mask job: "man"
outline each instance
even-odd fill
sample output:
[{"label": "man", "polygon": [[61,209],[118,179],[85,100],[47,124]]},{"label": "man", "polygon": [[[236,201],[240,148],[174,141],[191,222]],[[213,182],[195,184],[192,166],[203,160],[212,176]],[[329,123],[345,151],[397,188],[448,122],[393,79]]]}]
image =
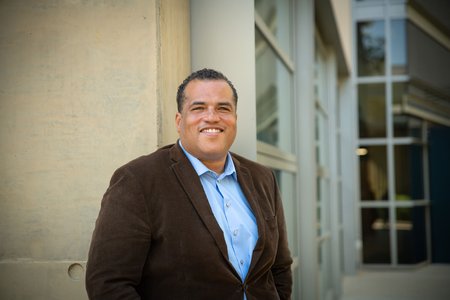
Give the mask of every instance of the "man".
[{"label": "man", "polygon": [[178,110],[176,124],[180,139],[176,144],[164,147],[149,155],[138,158],[115,171],[104,197],[91,242],[86,275],[86,288],[91,299],[227,299],[290,299],[292,280],[290,266],[292,261],[288,247],[283,209],[274,176],[269,169],[229,152],[236,135],[236,111],[238,98],[234,85],[222,74],[209,68],[192,73],[180,86],[177,93]]}]

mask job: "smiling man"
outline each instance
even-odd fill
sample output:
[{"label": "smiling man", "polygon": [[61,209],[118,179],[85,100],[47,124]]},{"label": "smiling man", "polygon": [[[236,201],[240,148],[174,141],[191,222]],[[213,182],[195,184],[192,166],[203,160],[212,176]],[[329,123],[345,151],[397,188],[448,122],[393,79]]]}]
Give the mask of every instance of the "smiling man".
[{"label": "smiling man", "polygon": [[86,274],[86,286],[89,299],[290,299],[292,283],[291,266],[292,261],[288,247],[283,208],[273,173],[261,165],[229,152],[237,132],[237,93],[233,85],[222,73],[209,69],[204,69],[193,73],[180,84],[177,95],[178,110],[175,120],[180,139],[175,144],[164,147],[149,155],[138,158],[123,166],[116,171],[104,196],[91,243]]},{"label": "smiling man", "polygon": [[[226,80],[210,79],[205,80],[195,79],[188,82],[180,88],[179,102],[182,109],[176,115],[176,123],[180,138],[180,142],[184,146],[186,151],[201,161],[207,167],[217,173],[222,173],[224,167],[227,154],[236,136],[236,125],[237,117],[236,113],[237,97],[234,95],[232,86]],[[185,88],[183,93],[182,88]]]}]

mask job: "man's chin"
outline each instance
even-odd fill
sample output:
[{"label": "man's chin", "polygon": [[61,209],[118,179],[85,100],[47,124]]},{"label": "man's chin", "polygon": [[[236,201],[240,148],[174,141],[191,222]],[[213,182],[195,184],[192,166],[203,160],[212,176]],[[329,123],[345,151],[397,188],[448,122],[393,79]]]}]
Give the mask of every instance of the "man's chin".
[{"label": "man's chin", "polygon": [[226,151],[222,148],[218,149],[214,149],[208,148],[210,149],[203,149],[203,151],[201,151],[201,155],[205,160],[212,161],[216,161],[221,160],[225,158],[228,152],[229,151]]}]

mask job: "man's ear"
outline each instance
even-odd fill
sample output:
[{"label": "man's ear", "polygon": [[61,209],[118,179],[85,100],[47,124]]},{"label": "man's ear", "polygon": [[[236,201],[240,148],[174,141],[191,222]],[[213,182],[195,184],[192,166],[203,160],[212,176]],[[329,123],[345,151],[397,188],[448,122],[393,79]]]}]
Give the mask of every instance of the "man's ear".
[{"label": "man's ear", "polygon": [[182,117],[180,112],[177,112],[175,116],[175,121],[177,129],[178,134],[180,131],[180,125],[181,119]]}]

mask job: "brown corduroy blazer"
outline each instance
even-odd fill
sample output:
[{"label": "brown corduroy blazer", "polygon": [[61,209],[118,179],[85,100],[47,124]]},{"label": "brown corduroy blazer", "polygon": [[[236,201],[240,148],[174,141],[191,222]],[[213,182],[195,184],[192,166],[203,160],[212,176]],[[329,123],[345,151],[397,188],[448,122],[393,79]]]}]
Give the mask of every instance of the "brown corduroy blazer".
[{"label": "brown corduroy blazer", "polygon": [[138,158],[119,168],[112,177],[109,187],[104,195],[92,239],[88,258],[86,276],[86,288],[90,299],[196,299],[207,299],[242,300],[245,290],[248,300],[260,299],[290,299],[292,280],[291,267],[292,260],[288,247],[283,208],[273,173],[269,169],[232,153],[239,183],[252,209],[257,221],[259,238],[255,247],[247,278],[243,282],[229,261],[225,239],[210,207],[199,178],[178,143],[160,149],[149,155]]}]

